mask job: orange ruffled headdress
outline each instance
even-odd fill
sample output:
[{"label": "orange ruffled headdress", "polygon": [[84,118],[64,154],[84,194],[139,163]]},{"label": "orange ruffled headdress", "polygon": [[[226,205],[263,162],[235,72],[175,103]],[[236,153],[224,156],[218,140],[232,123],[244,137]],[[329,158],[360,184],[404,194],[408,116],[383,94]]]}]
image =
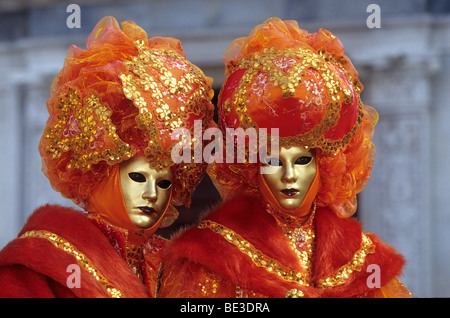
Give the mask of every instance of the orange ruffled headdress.
[{"label": "orange ruffled headdress", "polygon": [[116,165],[137,155],[144,155],[154,170],[172,166],[174,176],[171,205],[189,205],[192,192],[198,184],[206,171],[206,163],[187,163],[175,164],[171,158],[171,149],[180,140],[171,140],[172,132],[179,128],[188,129],[193,137],[194,120],[201,120],[203,130],[213,126],[212,79],[204,75],[200,69],[187,60],[180,42],[175,38],[159,37],[147,38],[147,34],[133,22],[121,22],[122,29],[113,17],[105,17],[96,26],[88,38],[85,51],[73,45],[68,51],[64,66],[52,84],[50,97],[47,103],[49,118],[39,145],[43,169],[53,188],[85,209],[89,209],[89,199],[94,190],[101,182],[105,183],[110,176],[114,177]]},{"label": "orange ruffled headdress", "polygon": [[[234,40],[226,51],[223,58],[226,68],[225,81],[219,96],[219,125],[224,131],[228,128],[265,128],[269,136],[272,128],[279,128],[279,145],[284,147],[299,146],[316,150],[321,180],[321,185],[316,198],[316,203],[320,206],[330,206],[340,217],[348,217],[356,211],[356,194],[363,189],[369,177],[373,162],[375,151],[371,139],[378,116],[375,110],[361,102],[360,95],[363,87],[358,78],[358,74],[345,54],[344,47],[337,37],[323,29],[313,35],[299,28],[296,21],[283,21],[277,18],[272,18],[254,28],[248,36]],[[214,164],[208,171],[222,195],[226,196],[240,187],[239,192],[260,193],[258,182],[259,164]]]}]

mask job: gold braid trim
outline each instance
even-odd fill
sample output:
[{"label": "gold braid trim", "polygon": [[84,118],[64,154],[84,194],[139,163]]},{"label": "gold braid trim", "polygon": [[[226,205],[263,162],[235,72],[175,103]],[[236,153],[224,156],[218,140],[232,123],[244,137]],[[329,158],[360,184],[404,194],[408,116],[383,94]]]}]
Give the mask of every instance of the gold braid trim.
[{"label": "gold braid trim", "polygon": [[320,279],[319,280],[317,286],[323,289],[330,287],[335,287],[344,284],[349,278],[351,274],[355,271],[361,271],[363,265],[365,261],[367,254],[371,254],[375,252],[375,246],[367,235],[363,233],[361,243],[361,247],[354,255],[351,261],[340,268],[335,275],[333,275]]},{"label": "gold braid trim", "polygon": [[204,220],[197,226],[201,229],[205,229],[208,228],[214,232],[220,234],[227,241],[238,247],[240,251],[250,257],[251,261],[258,267],[263,267],[268,271],[277,275],[287,282],[295,282],[304,286],[309,286],[306,277],[302,274],[283,266],[276,261],[263,254],[262,252],[258,250],[250,243],[233,231],[222,225],[210,220]]},{"label": "gold braid trim", "polygon": [[56,234],[47,231],[41,230],[36,231],[29,231],[23,234],[20,238],[38,238],[45,239],[51,243],[56,247],[66,252],[76,258],[81,267],[94,276],[96,280],[100,282],[109,294],[114,298],[125,298],[125,296],[108,281],[93,264],[90,260],[73,245],[72,244]]},{"label": "gold braid trim", "polygon": [[[303,286],[309,286],[305,275],[296,272],[282,265],[265,255],[254,247],[251,243],[247,241],[233,231],[222,225],[210,220],[204,220],[197,226],[201,229],[209,229],[223,237],[227,241],[238,247],[240,251],[250,257],[251,261],[258,267],[263,267],[268,271],[276,274],[284,280],[290,282],[295,282]],[[346,283],[350,276],[355,271],[361,271],[363,265],[367,254],[372,254],[375,250],[375,246],[367,235],[362,233],[361,247],[354,255],[351,261],[339,269],[336,274],[320,279],[315,286],[323,289],[331,287],[335,287]]]}]

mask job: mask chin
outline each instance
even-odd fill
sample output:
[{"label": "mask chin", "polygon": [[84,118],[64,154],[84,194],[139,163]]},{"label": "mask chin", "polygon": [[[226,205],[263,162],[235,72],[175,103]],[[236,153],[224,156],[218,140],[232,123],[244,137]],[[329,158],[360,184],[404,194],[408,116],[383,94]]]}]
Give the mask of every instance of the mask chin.
[{"label": "mask chin", "polygon": [[[143,229],[144,232],[149,236],[153,234],[162,224],[163,223],[167,213],[172,209],[169,208],[173,208],[170,204],[172,197],[172,191],[171,189],[169,200],[168,198],[168,202],[163,212],[158,219],[151,227]],[[167,226],[171,225],[169,224],[170,225],[165,225]]]}]

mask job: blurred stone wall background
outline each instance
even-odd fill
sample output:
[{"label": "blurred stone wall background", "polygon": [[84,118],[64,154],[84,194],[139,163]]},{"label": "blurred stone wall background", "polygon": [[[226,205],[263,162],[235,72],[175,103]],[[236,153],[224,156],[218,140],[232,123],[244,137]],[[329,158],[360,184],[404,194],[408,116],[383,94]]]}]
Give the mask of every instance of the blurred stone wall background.
[{"label": "blurred stone wall background", "polygon": [[[348,55],[360,73],[365,89],[362,96],[365,103],[376,107],[380,115],[374,138],[377,154],[372,175],[367,187],[359,197],[358,217],[363,223],[366,231],[375,233],[403,253],[407,261],[402,280],[416,297],[449,297],[450,231],[450,209],[446,200],[450,197],[450,169],[447,162],[450,157],[450,2],[443,0],[242,0],[180,0],[114,1],[0,0],[0,248],[17,235],[29,214],[40,205],[47,203],[73,204],[51,189],[48,181],[40,170],[41,164],[37,148],[47,117],[46,103],[51,82],[63,65],[66,50],[72,43],[84,48],[86,37],[101,17],[112,15],[119,21],[133,20],[151,35],[172,36],[181,40],[188,59],[202,68],[206,74],[214,78],[217,93],[224,78],[222,54],[232,40],[248,34],[252,28],[272,16],[297,20],[302,27],[312,33],[324,27],[339,37],[345,46]],[[199,213],[211,207],[218,199],[217,192],[206,177],[195,193],[191,210],[183,209],[176,226],[186,225],[194,221]],[[66,21],[72,11],[66,12],[69,3],[79,4],[81,11],[81,28],[68,28]],[[366,12],[369,4],[377,4],[381,10],[380,28],[369,28],[366,21],[372,11]]]}]

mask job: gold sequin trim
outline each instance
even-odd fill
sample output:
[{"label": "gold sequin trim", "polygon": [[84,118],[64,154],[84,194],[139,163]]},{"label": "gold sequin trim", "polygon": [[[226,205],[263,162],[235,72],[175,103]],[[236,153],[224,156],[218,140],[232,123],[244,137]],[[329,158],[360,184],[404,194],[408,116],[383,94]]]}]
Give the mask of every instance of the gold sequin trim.
[{"label": "gold sequin trim", "polygon": [[335,275],[323,278],[318,281],[318,287],[323,289],[325,288],[338,286],[344,284],[349,278],[351,274],[355,271],[361,271],[363,265],[368,254],[373,254],[375,251],[375,246],[367,235],[363,233],[362,236],[361,247],[354,255],[352,260],[348,263],[340,268]]},{"label": "gold sequin trim", "polygon": [[[257,249],[250,243],[233,231],[222,225],[210,220],[204,220],[197,226],[201,229],[209,229],[216,233],[221,235],[227,241],[238,247],[240,251],[248,256],[256,266],[263,267],[268,271],[277,275],[288,282],[295,282],[304,286],[310,286],[307,281],[307,277],[302,274],[283,266],[276,261],[270,258]],[[362,236],[361,248],[355,253],[351,261],[339,269],[336,274],[320,279],[315,286],[323,289],[331,287],[335,287],[344,284],[349,279],[351,274],[356,271],[361,271],[367,255],[375,252],[375,246],[367,235],[363,233]]]},{"label": "gold sequin trim", "polygon": [[81,265],[81,267],[95,277],[96,280],[100,282],[109,294],[114,298],[124,298],[125,296],[117,289],[113,287],[111,283],[107,280],[93,264],[89,259],[74,246],[72,244],[56,234],[46,231],[41,230],[39,231],[29,231],[23,234],[20,238],[38,238],[45,239],[51,243],[56,247],[63,250],[71,255],[76,258],[77,262]]},{"label": "gold sequin trim", "polygon": [[[188,123],[191,114],[202,115],[202,121],[208,123],[212,120],[213,112],[205,109],[206,101],[210,101],[212,92],[209,88],[206,78],[200,70],[181,55],[172,50],[150,48],[142,41],[137,40],[134,44],[139,53],[130,60],[125,61],[128,71],[119,75],[122,82],[123,91],[127,99],[131,100],[140,113],[135,117],[140,127],[147,134],[148,146],[145,152],[148,157],[158,158],[150,162],[153,168],[160,169],[174,164],[170,156],[172,148],[163,150],[159,142],[160,136],[156,128],[156,121],[163,123],[165,129],[172,131],[181,128],[191,127]],[[188,140],[189,146],[194,147],[194,140]],[[183,74],[176,77],[175,73]],[[182,105],[176,108],[172,105]],[[207,125],[203,125],[203,131]],[[193,133],[193,127],[189,132]]]},{"label": "gold sequin trim", "polygon": [[296,228],[293,230],[286,230],[285,236],[289,239],[292,250],[295,252],[301,264],[305,270],[307,278],[311,276],[311,269],[312,257],[314,252],[315,242],[315,236],[314,231],[310,228],[305,229],[303,228]]},{"label": "gold sequin trim", "polygon": [[112,123],[110,117],[112,113],[108,106],[102,103],[97,95],[91,92],[84,100],[78,90],[69,88],[66,92],[61,93],[56,108],[54,117],[56,121],[52,126],[48,128],[45,135],[46,143],[46,151],[51,154],[54,159],[59,157],[66,152],[71,151],[72,155],[66,169],[80,169],[83,171],[89,170],[92,165],[104,160],[111,165],[134,156],[133,149],[126,143],[122,141],[116,132],[116,128]]},{"label": "gold sequin trim", "polygon": [[204,220],[197,226],[201,229],[209,229],[216,233],[220,234],[223,238],[234,245],[239,248],[240,251],[248,256],[256,266],[265,268],[268,271],[277,275],[284,280],[291,282],[295,282],[301,285],[309,286],[307,279],[304,275],[288,268],[280,264],[276,261],[265,255],[260,251],[255,248],[252,244],[244,239],[236,233],[222,225],[210,220]]}]

